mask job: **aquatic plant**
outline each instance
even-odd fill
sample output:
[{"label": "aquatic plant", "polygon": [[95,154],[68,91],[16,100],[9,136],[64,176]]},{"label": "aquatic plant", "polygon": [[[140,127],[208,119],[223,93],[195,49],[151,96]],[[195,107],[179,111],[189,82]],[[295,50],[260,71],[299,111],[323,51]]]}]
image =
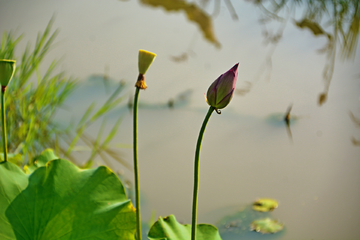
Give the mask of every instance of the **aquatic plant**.
[{"label": "aquatic plant", "polygon": [[0,226],[2,239],[78,239],[82,238],[91,239],[124,239],[135,240],[135,210],[130,200],[126,195],[125,188],[117,176],[109,168],[102,166],[95,169],[81,170],[75,165],[67,160],[61,159],[54,155],[53,151],[48,149],[35,158],[38,165],[30,175],[26,174],[16,165],[8,161],[0,164],[0,209]]},{"label": "aquatic plant", "polygon": [[209,88],[207,94],[207,101],[210,106],[206,116],[204,120],[198,137],[196,148],[195,158],[194,175],[193,203],[192,214],[192,230],[191,239],[194,240],[196,239],[196,233],[197,211],[198,192],[199,184],[199,169],[200,153],[202,141],[205,129],[210,117],[214,110],[218,113],[221,113],[219,109],[226,107],[230,102],[233,95],[237,79],[238,71],[238,63],[225,73],[219,76],[219,78],[214,81]]},{"label": "aquatic plant", "polygon": [[[43,32],[39,33],[33,47],[29,43],[20,57],[15,54],[23,35],[16,37],[12,31],[4,31],[0,47],[0,59],[17,59],[17,67],[11,81],[11,94],[7,93],[4,103],[6,111],[7,127],[10,133],[7,137],[8,160],[14,162],[19,166],[32,165],[34,157],[38,155],[46,148],[53,148],[58,156],[62,156],[76,163],[76,159],[72,156],[78,146],[85,143],[87,148],[91,150],[91,155],[84,166],[90,167],[95,156],[99,155],[108,166],[107,155],[126,167],[126,163],[121,159],[116,151],[108,146],[109,142],[115,135],[121,120],[117,122],[104,141],[100,142],[85,133],[89,126],[101,118],[105,118],[107,114],[124,100],[122,93],[125,88],[123,84],[119,85],[104,104],[97,109],[95,103],[90,105],[77,125],[74,126],[72,122],[60,123],[56,117],[60,109],[66,109],[65,103],[78,87],[77,79],[68,76],[63,72],[56,72],[56,68],[59,63],[58,59],[48,63],[45,73],[40,72],[46,65],[45,58],[51,49],[59,31],[52,31],[53,17]],[[3,147],[5,138],[1,137],[1,150]],[[100,128],[99,135],[102,133]]]},{"label": "aquatic plant", "polygon": [[2,121],[3,143],[4,157],[4,161],[7,162],[7,145],[6,126],[5,105],[4,103],[5,101],[5,94],[6,88],[8,84],[11,80],[14,74],[16,66],[16,61],[14,60],[1,59],[0,62],[0,74],[1,94],[1,109]]},{"label": "aquatic plant", "polygon": [[192,225],[183,225],[177,222],[175,216],[171,215],[167,217],[163,218],[160,217],[149,230],[148,236],[150,240],[162,239],[175,240],[191,239],[192,240],[222,240],[216,227],[209,224],[197,224],[197,208],[199,184],[199,165],[201,145],[206,126],[214,110],[220,115],[220,109],[225,108],[230,102],[234,93],[238,72],[238,62],[229,70],[217,78],[210,86],[207,92],[206,99],[207,102],[210,106],[207,113],[200,130],[196,146],[194,170],[194,185],[193,192],[192,215]]},{"label": "aquatic plant", "polygon": [[[22,132],[28,131],[24,141],[21,134],[12,139],[21,139],[16,144],[21,147],[22,155],[28,154],[28,158],[33,161],[25,166],[23,170],[7,159],[6,127],[3,127],[4,162],[0,164],[0,188],[5,190],[0,193],[0,229],[6,229],[4,236],[8,239],[58,238],[71,239],[82,237],[94,238],[103,237],[107,239],[134,239],[141,240],[141,220],[139,170],[137,138],[138,116],[138,102],[140,90],[146,89],[145,75],[157,54],[143,50],[139,50],[138,68],[139,72],[135,87],[133,110],[133,146],[135,189],[135,208],[127,197],[124,187],[118,177],[107,167],[81,171],[77,166],[67,160],[61,159],[50,148],[36,155],[38,150],[45,146],[39,141],[52,140],[63,129],[51,122],[53,115],[69,94],[75,85],[74,80],[64,78],[62,73],[51,77],[56,61],[52,63],[42,79],[38,70],[39,64],[50,47],[57,32],[49,37],[52,20],[43,35],[39,34],[34,52],[30,54],[28,47],[25,52],[17,72],[15,70],[15,61],[3,60],[0,64],[0,79],[2,86],[2,100],[5,92],[6,86],[15,72],[15,81],[13,87],[12,101],[7,105],[11,108],[8,113],[12,119],[19,119],[16,113],[20,112],[20,117],[27,116],[27,111],[31,111],[30,120],[22,118],[20,126]],[[180,225],[173,215],[158,220],[151,228],[148,235],[149,239],[157,239],[166,237],[170,240],[190,239],[195,240],[221,240],[217,227],[207,224],[197,224],[197,206],[199,183],[199,166],[201,145],[206,126],[214,110],[218,113],[229,104],[233,96],[237,79],[238,64],[235,64],[232,68],[217,78],[210,86],[206,95],[206,101],[210,106],[202,125],[196,145],[192,213],[192,225]],[[68,144],[68,149],[61,152],[68,157],[80,139],[86,141],[84,129],[123,100],[117,96],[121,90],[121,85],[102,107],[92,117],[93,103],[86,111],[75,131],[75,136]],[[2,45],[0,56],[12,56],[17,41],[10,37]],[[26,85],[34,72],[37,73],[38,87],[32,92],[32,84]],[[92,162],[94,155],[101,144],[96,140],[88,163]],[[120,121],[118,121],[105,142],[109,142],[115,134]],[[14,130],[11,135],[16,132],[17,121],[11,121]],[[42,117],[46,120],[42,126],[38,119]],[[1,110],[5,113],[5,105],[3,100]],[[21,103],[25,98],[30,100]],[[3,126],[5,122],[3,113]]]},{"label": "aquatic plant", "polygon": [[206,99],[207,103],[211,106],[215,108],[215,110],[221,109],[226,107],[230,102],[233,96],[235,88],[237,77],[237,73],[238,63],[237,63],[228,71],[220,76],[212,83],[207,92]]},{"label": "aquatic plant", "polygon": [[[130,199],[127,199],[125,188],[117,176],[108,168],[103,166],[95,169],[81,170],[71,162],[57,157],[52,150],[48,149],[44,151],[38,156],[34,158],[33,164],[26,171],[32,174],[27,174],[20,168],[11,162],[7,161],[6,143],[7,127],[3,127],[4,161],[0,163],[0,226],[2,239],[77,239],[81,238],[96,239],[102,238],[109,239],[124,239],[135,240],[135,231],[136,227],[135,216],[135,210]],[[15,69],[15,60],[0,60],[0,74],[3,121],[4,126],[5,120],[4,93]]]},{"label": "aquatic plant", "polygon": [[139,71],[138,78],[135,85],[136,89],[135,92],[133,108],[133,153],[134,167],[135,189],[135,198],[136,210],[137,232],[137,239],[140,240],[142,239],[141,232],[141,221],[140,200],[140,194],[138,162],[137,130],[138,120],[137,116],[138,114],[138,101],[140,90],[144,90],[148,87],[145,82],[145,74],[150,66],[154,60],[157,55],[153,53],[145,50],[139,50],[138,63],[138,69]]}]

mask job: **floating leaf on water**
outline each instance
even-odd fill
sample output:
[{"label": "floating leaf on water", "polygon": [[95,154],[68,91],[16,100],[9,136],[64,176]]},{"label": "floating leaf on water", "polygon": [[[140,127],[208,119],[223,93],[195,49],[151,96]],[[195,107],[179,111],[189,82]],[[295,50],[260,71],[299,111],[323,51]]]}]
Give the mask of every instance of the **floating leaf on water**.
[{"label": "floating leaf on water", "polygon": [[217,226],[221,235],[222,236],[228,234],[244,239],[248,239],[249,234],[254,234],[253,232],[249,231],[249,227],[253,221],[258,219],[267,217],[271,217],[270,212],[260,212],[252,210],[252,204],[248,204],[242,207],[236,206],[220,209],[216,212],[211,212],[207,218],[207,219],[211,219],[212,216],[216,216],[223,213],[227,214],[219,220],[215,219],[211,221],[217,221],[216,227]]},{"label": "floating leaf on water", "polygon": [[278,202],[276,200],[268,198],[263,198],[259,199],[253,203],[253,209],[256,211],[265,212],[272,211],[276,208],[278,207]]},{"label": "floating leaf on water", "polygon": [[280,223],[276,220],[275,220],[268,218],[264,218],[262,219],[256,220],[251,223],[251,230],[254,231],[264,233],[275,233],[281,231],[283,228],[283,224]]}]

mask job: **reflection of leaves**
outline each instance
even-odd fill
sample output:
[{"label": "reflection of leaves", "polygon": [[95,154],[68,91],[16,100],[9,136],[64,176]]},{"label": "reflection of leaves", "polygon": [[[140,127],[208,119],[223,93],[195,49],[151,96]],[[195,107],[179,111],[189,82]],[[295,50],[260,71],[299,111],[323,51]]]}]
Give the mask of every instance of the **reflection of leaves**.
[{"label": "reflection of leaves", "polygon": [[[351,111],[349,112],[350,118],[354,123],[357,127],[360,127],[360,118],[355,117],[355,116]],[[352,140],[353,145],[358,146],[360,146],[360,140],[358,140],[353,137],[352,136],[351,142]]]},{"label": "reflection of leaves", "polygon": [[360,127],[360,118],[355,117],[355,116],[350,110],[349,114],[351,119],[355,124],[357,127]]},{"label": "reflection of leaves", "polygon": [[183,53],[177,56],[174,55],[170,56],[170,59],[175,62],[181,62],[188,61],[186,60],[190,57],[193,57],[197,55],[191,50],[186,51],[188,52],[183,52]]},{"label": "reflection of leaves", "polygon": [[305,18],[302,20],[297,22],[296,20],[295,22],[296,26],[297,26],[300,28],[306,28],[310,30],[315,36],[324,35],[326,35],[330,40],[332,37],[329,33],[325,32],[322,28],[318,23]]},{"label": "reflection of leaves", "polygon": [[352,20],[347,33],[344,33],[343,37],[344,39],[344,44],[342,50],[342,56],[346,59],[353,59],[355,56],[356,49],[358,41],[359,36],[360,22],[360,1],[356,0],[358,1],[354,1],[354,12],[352,18]]},{"label": "reflection of leaves", "polygon": [[211,17],[205,12],[196,5],[192,3],[189,3],[183,0],[176,0],[178,1],[170,0],[139,0],[142,4],[151,6],[156,7],[161,7],[170,12],[175,11],[181,11],[185,12],[188,19],[193,22],[197,24],[200,28],[204,36],[207,40],[213,44],[218,48],[220,47],[220,44],[216,38],[213,30],[213,26]]},{"label": "reflection of leaves", "polygon": [[319,96],[318,101],[318,103],[321,107],[322,104],[326,102],[327,98],[327,92],[323,93],[322,92]]},{"label": "reflection of leaves", "polygon": [[360,146],[360,140],[358,140],[353,137],[352,136],[352,141],[353,145],[358,146]]},{"label": "reflection of leaves", "polygon": [[171,60],[175,62],[180,62],[187,61],[188,57],[188,53],[185,52],[180,55],[178,56],[171,56]]},{"label": "reflection of leaves", "polygon": [[[264,14],[262,19],[262,23],[268,22],[275,19],[283,24],[284,20],[283,15],[287,15],[291,9],[292,15],[295,15],[295,11],[297,8],[304,9],[303,14],[303,19],[294,23],[300,28],[307,28],[316,36],[323,35],[328,37],[328,44],[320,51],[326,54],[326,61],[323,73],[323,79],[325,83],[324,90],[320,95],[318,100],[319,106],[326,102],[327,96],[329,91],[330,85],[334,70],[337,44],[340,44],[343,58],[349,60],[354,58],[359,37],[360,25],[360,0],[326,1],[307,1],[301,0],[295,1],[284,0],[280,1],[252,1]],[[327,24],[331,26],[331,33],[327,32],[321,27],[320,22],[325,19],[327,20]],[[301,7],[305,4],[305,8]]]},{"label": "reflection of leaves", "polygon": [[239,88],[238,87],[235,91],[235,94],[242,95],[244,95],[248,93],[249,92],[250,92],[252,85],[252,83],[247,81],[246,81],[242,83],[246,85],[247,86],[243,86]]}]

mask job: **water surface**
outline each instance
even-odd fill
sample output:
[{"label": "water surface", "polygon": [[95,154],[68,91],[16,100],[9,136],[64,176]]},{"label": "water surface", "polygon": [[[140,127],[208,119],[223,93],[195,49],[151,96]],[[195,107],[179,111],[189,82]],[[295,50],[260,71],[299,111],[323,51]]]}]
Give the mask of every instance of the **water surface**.
[{"label": "water surface", "polygon": [[[84,86],[69,101],[72,111],[61,115],[61,121],[79,118],[92,101],[103,102],[108,96],[101,84],[89,87],[93,74],[103,74],[105,70],[112,84],[122,80],[129,85],[127,93],[131,99],[137,74],[137,50],[144,49],[155,52],[158,56],[146,75],[148,89],[140,94],[141,107],[139,111],[139,153],[144,222],[149,219],[153,210],[158,217],[173,214],[182,222],[190,223],[195,145],[200,127],[208,107],[204,99],[208,86],[220,75],[236,63],[240,62],[237,92],[231,103],[220,115],[213,114],[207,127],[202,147],[200,170],[199,221],[216,224],[224,217],[232,216],[259,197],[276,198],[281,205],[270,215],[285,224],[285,232],[268,237],[255,233],[243,236],[226,230],[222,232],[223,239],[237,239],[242,236],[248,239],[354,239],[360,238],[360,209],[357,205],[360,201],[360,148],[356,143],[360,138],[360,131],[353,118],[360,118],[359,50],[353,49],[354,61],[341,60],[341,44],[338,43],[333,66],[327,54],[319,54],[318,50],[327,46],[329,39],[326,34],[315,36],[308,28],[301,29],[293,22],[303,20],[305,8],[302,4],[289,12],[279,12],[287,21],[262,24],[259,20],[264,18],[264,13],[252,1],[208,1],[182,2],[185,6],[177,9],[171,5],[155,6],[155,1],[53,1],[36,0],[30,1],[12,1],[0,0],[0,31],[13,30],[25,34],[20,54],[28,40],[34,43],[37,32],[43,30],[52,16],[56,16],[54,27],[60,29],[57,45],[48,56],[48,61],[63,57],[60,69],[84,82]],[[132,144],[132,118],[125,100],[123,105],[109,116],[107,131],[120,115],[124,119],[114,143]],[[132,180],[132,171],[112,160],[115,171],[121,170],[125,178]],[[131,166],[132,160],[132,149],[121,149],[122,156]],[[331,79],[323,77],[323,71],[329,64],[334,67]],[[290,126],[286,126],[283,117],[292,104]],[[96,136],[100,123],[96,123],[89,133]],[[331,25],[324,28],[327,33],[334,34]],[[174,98],[174,108],[168,108],[168,102]],[[233,13],[227,2],[231,2],[237,17]],[[321,24],[325,27],[326,17]],[[276,41],[276,34],[282,35]],[[326,93],[326,99],[319,97]],[[103,164],[99,157],[97,164]],[[267,43],[270,38],[274,44]],[[178,97],[185,93],[185,98]]]}]

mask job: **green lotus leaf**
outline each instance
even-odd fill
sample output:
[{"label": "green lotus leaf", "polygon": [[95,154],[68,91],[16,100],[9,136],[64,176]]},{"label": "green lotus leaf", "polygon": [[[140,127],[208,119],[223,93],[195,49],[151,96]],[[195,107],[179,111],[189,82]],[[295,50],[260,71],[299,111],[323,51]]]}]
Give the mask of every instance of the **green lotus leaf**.
[{"label": "green lotus leaf", "polygon": [[24,166],[24,171],[28,174],[29,174],[35,171],[37,168],[45,166],[47,162],[52,161],[50,160],[58,159],[53,150],[54,149],[47,148],[49,149],[45,149],[40,155],[36,156],[32,163],[32,164]]},{"label": "green lotus leaf", "polygon": [[[149,230],[148,237],[151,240],[191,240],[191,225],[188,224],[184,225],[178,223],[174,215],[170,215],[170,216],[163,218],[160,217]],[[217,229],[215,226],[208,224],[197,224],[196,239],[199,240],[222,240]]]},{"label": "green lotus leaf", "polygon": [[53,150],[49,148],[50,149],[44,149],[46,150],[42,151],[40,155],[35,158],[34,162],[37,166],[38,167],[45,166],[47,163],[48,162],[55,159],[59,159],[58,158],[55,154]]},{"label": "green lotus leaf", "polygon": [[251,223],[251,228],[254,232],[255,231],[263,233],[275,233],[281,231],[283,228],[283,224],[282,224],[275,220],[268,218],[264,218],[262,219],[256,220]]},{"label": "green lotus leaf", "polygon": [[253,203],[253,209],[256,211],[265,212],[272,211],[276,208],[278,207],[278,202],[276,200],[268,198],[261,198],[263,199],[259,199]]},{"label": "green lotus leaf", "polygon": [[99,167],[95,169],[81,170],[69,161],[61,159],[57,159],[46,163],[45,167],[40,167],[28,176],[17,167],[10,163],[0,164],[0,171],[1,177],[0,188],[5,190],[0,192],[0,229],[7,229],[0,234],[0,239],[57,239],[61,240],[74,239],[134,239],[136,226],[134,207],[126,196],[124,187],[116,175],[108,167]]},{"label": "green lotus leaf", "polygon": [[8,220],[5,215],[6,210],[9,206],[12,201],[28,186],[28,177],[19,167],[14,164],[10,162],[1,162],[0,165],[0,230],[1,228],[0,235],[0,239],[16,239],[12,228]]}]

